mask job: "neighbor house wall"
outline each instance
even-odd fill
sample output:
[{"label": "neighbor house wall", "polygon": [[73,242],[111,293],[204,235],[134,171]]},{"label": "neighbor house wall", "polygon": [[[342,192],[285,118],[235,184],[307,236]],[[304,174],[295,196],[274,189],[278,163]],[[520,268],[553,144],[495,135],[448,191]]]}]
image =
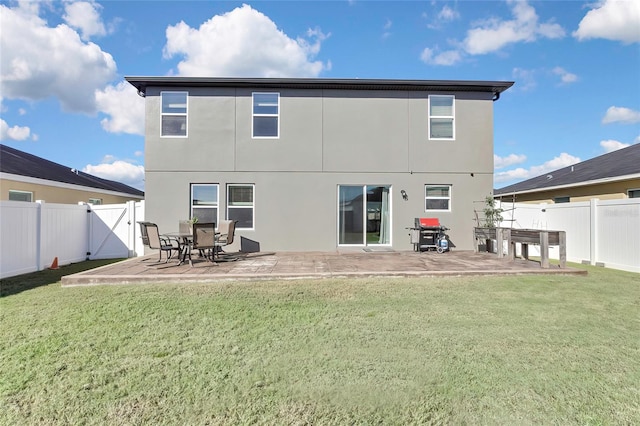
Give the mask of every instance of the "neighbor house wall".
[{"label": "neighbor house wall", "polygon": [[19,181],[11,179],[0,179],[0,200],[9,200],[9,191],[12,190],[29,192],[33,193],[33,201],[42,200],[49,203],[72,204],[76,204],[80,202],[89,202],[89,198],[94,198],[101,199],[103,204],[114,204],[123,203],[130,200],[139,200],[143,198],[129,195],[112,192],[87,189],[81,186],[55,182],[47,183],[35,183],[44,181],[39,179],[24,177],[26,178]]},{"label": "neighbor house wall", "polygon": [[[190,183],[219,184],[219,219],[224,219],[226,184],[255,184],[255,230],[239,230],[236,234],[259,242],[262,250],[333,250],[337,248],[338,185],[391,185],[392,247],[399,250],[411,250],[408,227],[413,226],[415,217],[437,217],[448,227],[452,243],[459,249],[472,249],[472,236],[474,203],[491,194],[493,183],[493,106],[491,93],[436,93],[456,95],[456,139],[451,141],[432,141],[428,139],[428,93],[404,91],[361,91],[310,89],[254,90],[280,93],[280,137],[276,139],[251,139],[251,89],[184,88],[188,93],[188,138],[160,138],[160,87],[148,87],[146,93],[145,189],[147,220],[158,223],[162,233],[177,230],[179,220],[189,218]],[[451,212],[425,213],[425,184],[452,184]],[[407,193],[406,201],[401,194],[401,189]]]}]

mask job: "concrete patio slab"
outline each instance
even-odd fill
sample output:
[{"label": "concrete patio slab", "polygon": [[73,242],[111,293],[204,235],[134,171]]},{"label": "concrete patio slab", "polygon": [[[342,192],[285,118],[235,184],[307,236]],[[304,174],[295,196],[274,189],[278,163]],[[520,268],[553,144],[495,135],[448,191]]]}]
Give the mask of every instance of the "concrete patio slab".
[{"label": "concrete patio slab", "polygon": [[347,251],[330,252],[290,252],[238,254],[238,261],[212,263],[194,256],[193,267],[186,263],[181,265],[175,260],[165,263],[157,263],[157,254],[134,258],[68,276],[62,277],[62,286],[174,282],[204,282],[238,280],[274,280],[316,278],[360,278],[377,276],[386,277],[457,276],[468,275],[583,274],[587,271],[572,268],[561,269],[556,264],[547,269],[542,269],[539,262],[520,259],[511,261],[498,258],[495,254],[466,251],[456,251],[440,254],[435,252]]}]

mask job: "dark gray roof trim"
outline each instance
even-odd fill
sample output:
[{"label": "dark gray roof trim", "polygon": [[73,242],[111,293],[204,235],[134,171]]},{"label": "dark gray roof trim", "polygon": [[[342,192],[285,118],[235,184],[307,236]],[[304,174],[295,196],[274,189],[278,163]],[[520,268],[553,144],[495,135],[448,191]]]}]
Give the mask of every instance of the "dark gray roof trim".
[{"label": "dark gray roof trim", "polygon": [[108,191],[112,191],[132,195],[138,197],[144,197],[144,192],[122,183],[101,178],[79,171],[73,171],[68,167],[16,149],[0,144],[0,172],[22,176],[76,185]]},{"label": "dark gray roof trim", "polygon": [[549,188],[576,186],[584,182],[595,181],[605,179],[611,179],[640,174],[640,144],[636,144],[603,155],[532,178],[494,191],[494,195],[510,195],[525,192],[540,191]]},{"label": "dark gray roof trim", "polygon": [[489,92],[498,95],[512,86],[515,82],[503,81],[431,80],[399,80],[377,79],[334,79],[312,78],[221,78],[199,77],[143,77],[129,76],[124,78],[137,89],[140,94],[145,95],[147,87],[222,87],[245,88],[263,88],[267,89],[282,88],[309,89],[373,90],[386,90],[439,91]]}]

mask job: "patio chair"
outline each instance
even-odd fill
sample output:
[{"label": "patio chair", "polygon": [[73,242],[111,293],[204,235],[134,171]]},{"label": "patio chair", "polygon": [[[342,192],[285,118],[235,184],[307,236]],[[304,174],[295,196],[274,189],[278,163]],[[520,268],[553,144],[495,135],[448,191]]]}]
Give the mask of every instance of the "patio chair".
[{"label": "patio chair", "polygon": [[220,256],[223,251],[222,247],[228,246],[232,244],[234,240],[235,230],[236,221],[226,220],[228,221],[222,221],[219,230],[219,235],[216,239],[215,243],[214,258],[215,261],[231,261],[238,260],[238,256],[228,255]]},{"label": "patio chair", "polygon": [[[213,252],[215,248],[215,223],[211,222],[207,223],[203,222],[204,223],[193,223],[193,233],[191,249],[195,249],[200,251],[206,259],[212,262],[214,261],[213,256]],[[191,256],[191,250],[189,250],[188,254],[190,265],[193,266]]]},{"label": "patio chair", "polygon": [[142,241],[144,246],[149,246],[149,240],[147,232],[147,228],[146,225],[150,222],[139,222],[141,221],[137,222],[140,226],[141,236]]},{"label": "patio chair", "polygon": [[154,223],[148,222],[139,222],[141,229],[141,233],[143,244],[147,246],[151,249],[159,249],[159,258],[158,262],[162,262],[162,252],[167,252],[167,258],[164,263],[166,263],[172,258],[174,254],[180,252],[180,244],[178,240],[174,238],[162,235],[161,236],[158,230],[158,226]]},{"label": "patio chair", "polygon": [[[218,223],[217,234],[217,241],[222,244],[225,243],[228,237],[229,229],[230,224],[234,221],[231,220],[222,220]],[[218,243],[215,250],[217,253],[224,252],[221,247],[223,247]]]}]

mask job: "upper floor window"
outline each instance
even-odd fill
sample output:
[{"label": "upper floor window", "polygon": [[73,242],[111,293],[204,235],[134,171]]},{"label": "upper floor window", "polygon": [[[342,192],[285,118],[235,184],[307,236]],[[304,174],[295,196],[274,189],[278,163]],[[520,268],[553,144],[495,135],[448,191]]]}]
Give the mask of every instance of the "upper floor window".
[{"label": "upper floor window", "polygon": [[161,137],[187,137],[187,122],[188,100],[188,92],[163,91],[161,94]]},{"label": "upper floor window", "polygon": [[253,105],[252,138],[279,138],[279,93],[252,93]]},{"label": "upper floor window", "polygon": [[9,200],[16,201],[21,201],[32,202],[33,200],[33,192],[14,190],[9,190]]},{"label": "upper floor window", "polygon": [[191,218],[197,218],[199,222],[207,223],[212,222],[218,224],[218,184],[191,184]]},{"label": "upper floor window", "polygon": [[429,139],[451,140],[455,139],[455,97],[452,95],[429,95]]},{"label": "upper floor window", "polygon": [[254,184],[230,184],[227,188],[227,219],[230,220],[237,221],[236,228],[247,229],[254,229]]},{"label": "upper floor window", "polygon": [[451,185],[425,185],[425,211],[451,211]]}]

